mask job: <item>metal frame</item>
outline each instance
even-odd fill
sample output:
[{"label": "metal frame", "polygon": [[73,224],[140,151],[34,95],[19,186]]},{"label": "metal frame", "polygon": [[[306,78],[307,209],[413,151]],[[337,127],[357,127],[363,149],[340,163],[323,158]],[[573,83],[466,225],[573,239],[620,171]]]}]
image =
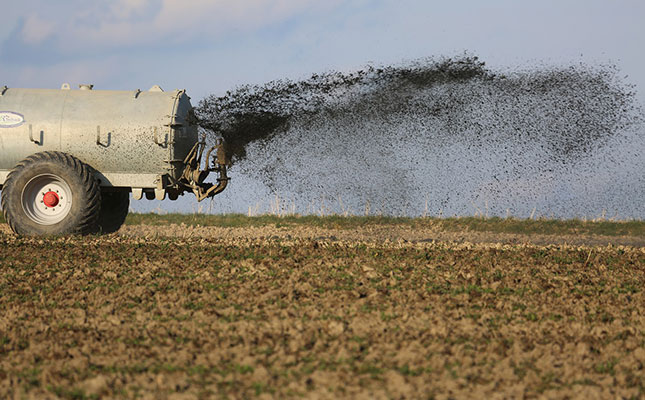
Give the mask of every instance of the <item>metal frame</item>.
[{"label": "metal frame", "polygon": [[161,182],[161,178],[159,174],[148,174],[126,173],[104,173],[95,171],[96,178],[100,180],[100,187],[127,187],[146,188],[155,189],[159,187],[159,182]]}]

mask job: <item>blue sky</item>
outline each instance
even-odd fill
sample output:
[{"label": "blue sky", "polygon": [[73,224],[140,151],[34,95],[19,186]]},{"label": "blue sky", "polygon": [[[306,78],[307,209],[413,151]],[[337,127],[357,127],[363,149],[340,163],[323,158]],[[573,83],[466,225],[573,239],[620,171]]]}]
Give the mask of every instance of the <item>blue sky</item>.
[{"label": "blue sky", "polygon": [[219,93],[240,83],[259,82],[284,77],[303,77],[313,72],[331,69],[348,70],[370,64],[390,63],[434,55],[453,55],[469,51],[496,68],[577,62],[616,62],[641,94],[645,88],[645,56],[642,48],[645,43],[645,2],[638,0],[627,1],[567,0],[537,2],[501,0],[482,1],[362,0],[245,0],[241,1],[205,0],[64,0],[54,1],[34,0],[12,1],[2,0],[3,22],[0,27],[0,83],[13,87],[59,87],[61,83],[92,83],[103,89],[145,89],[157,83],[167,89],[186,88],[195,100],[213,92]]},{"label": "blue sky", "polygon": [[[285,77],[297,79],[331,69],[346,71],[372,64],[390,64],[431,56],[451,56],[466,53],[477,55],[495,70],[577,63],[618,65],[627,83],[634,84],[639,101],[645,102],[645,0],[554,0],[532,1],[506,0],[218,0],[0,0],[2,19],[0,26],[0,86],[58,88],[64,81],[71,84],[92,83],[96,89],[145,90],[158,83],[166,90],[186,88],[194,103],[210,93],[221,94],[239,84],[264,82]],[[244,211],[262,196],[271,196],[257,183],[236,176],[235,186],[222,195],[220,203],[225,211]],[[166,210],[195,211],[206,205],[186,200],[175,203],[135,202],[138,211],[159,207]]]}]

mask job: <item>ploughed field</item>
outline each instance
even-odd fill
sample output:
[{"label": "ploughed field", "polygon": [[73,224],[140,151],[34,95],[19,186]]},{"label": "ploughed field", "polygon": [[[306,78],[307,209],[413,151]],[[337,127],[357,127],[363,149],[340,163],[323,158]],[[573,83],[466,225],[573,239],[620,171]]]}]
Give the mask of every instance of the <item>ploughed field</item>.
[{"label": "ploughed field", "polygon": [[612,398],[639,398],[645,396],[645,251],[643,223],[600,223],[464,219],[460,220],[349,218],[133,216],[118,234],[97,237],[19,238],[0,224],[0,398],[227,398],[270,397],[422,398],[578,396]]}]

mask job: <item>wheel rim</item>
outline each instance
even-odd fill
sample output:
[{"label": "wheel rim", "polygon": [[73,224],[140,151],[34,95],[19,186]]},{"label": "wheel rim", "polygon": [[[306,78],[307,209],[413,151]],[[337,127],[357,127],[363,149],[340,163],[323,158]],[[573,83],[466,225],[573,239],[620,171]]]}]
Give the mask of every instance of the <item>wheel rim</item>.
[{"label": "wheel rim", "polygon": [[62,221],[69,214],[72,203],[72,195],[70,187],[64,180],[57,176],[49,174],[42,174],[31,179],[25,186],[22,192],[21,201],[23,209],[28,217],[33,221],[41,225],[53,225]]}]

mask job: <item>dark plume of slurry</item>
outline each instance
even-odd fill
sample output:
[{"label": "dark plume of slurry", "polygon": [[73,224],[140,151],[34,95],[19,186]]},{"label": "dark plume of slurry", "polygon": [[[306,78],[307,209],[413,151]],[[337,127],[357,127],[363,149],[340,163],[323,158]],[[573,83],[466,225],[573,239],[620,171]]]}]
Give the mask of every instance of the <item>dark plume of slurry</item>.
[{"label": "dark plume of slurry", "polygon": [[[570,216],[570,207],[579,207],[570,194],[577,184],[588,187],[581,179],[599,164],[594,159],[605,147],[620,144],[622,135],[642,129],[641,120],[634,94],[618,77],[616,68],[610,66],[592,67],[584,65],[540,68],[502,73],[489,70],[475,56],[456,59],[421,60],[403,66],[371,67],[351,73],[329,72],[300,81],[280,80],[261,85],[244,85],[220,97],[211,96],[201,100],[197,111],[202,125],[212,138],[223,137],[238,172],[262,182],[272,191],[296,200],[298,211],[315,211],[326,201],[328,211],[362,213],[369,206],[372,212],[413,215],[424,213],[471,214],[487,210],[492,214],[502,214],[507,208],[517,216],[532,208],[541,208],[539,212]],[[570,186],[562,185],[562,179],[573,181]],[[603,163],[609,158],[616,156],[608,153],[603,156]]]},{"label": "dark plume of slurry", "polygon": [[324,114],[330,117],[344,113],[345,103],[361,102],[365,105],[381,103],[385,100],[392,100],[388,112],[410,112],[402,102],[417,89],[444,83],[465,81],[478,77],[483,78],[490,77],[483,64],[475,58],[465,58],[456,61],[450,60],[427,64],[422,63],[408,67],[387,67],[379,68],[371,67],[351,73],[331,72],[313,75],[308,79],[297,82],[286,80],[272,81],[262,86],[256,85],[243,85],[221,97],[209,96],[201,101],[198,108],[201,126],[214,134],[225,139],[229,151],[234,159],[243,159],[246,155],[246,146],[254,141],[271,139],[276,133],[287,131],[293,120]]}]

